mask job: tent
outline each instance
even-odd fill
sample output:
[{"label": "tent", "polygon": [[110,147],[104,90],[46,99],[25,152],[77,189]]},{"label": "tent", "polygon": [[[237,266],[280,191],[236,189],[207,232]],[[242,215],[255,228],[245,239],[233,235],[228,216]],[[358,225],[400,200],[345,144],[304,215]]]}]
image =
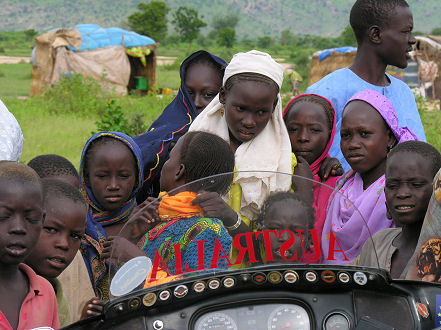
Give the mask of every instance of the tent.
[{"label": "tent", "polygon": [[342,47],[340,48],[335,48],[318,51],[313,54],[310,68],[309,83],[308,81],[309,86],[313,84],[321,79],[330,73],[334,72],[336,70],[350,66],[353,62],[355,58],[356,52],[356,48],[352,47]]},{"label": "tent", "polygon": [[419,87],[423,96],[429,97],[433,99],[441,99],[441,74],[438,72],[441,67],[441,36],[416,36],[415,54],[417,59],[418,67],[418,75]]},{"label": "tent", "polygon": [[53,84],[62,78],[73,73],[79,73],[84,76],[91,77],[99,81],[104,90],[113,90],[120,95],[136,87],[136,82],[140,80],[147,81],[150,91],[154,88],[156,81],[156,44],[154,40],[148,37],[140,35],[132,31],[127,31],[116,27],[106,28],[91,24],[82,24],[70,29],[55,29],[36,37],[34,50],[32,55],[33,61],[31,96],[42,94],[46,87]]}]

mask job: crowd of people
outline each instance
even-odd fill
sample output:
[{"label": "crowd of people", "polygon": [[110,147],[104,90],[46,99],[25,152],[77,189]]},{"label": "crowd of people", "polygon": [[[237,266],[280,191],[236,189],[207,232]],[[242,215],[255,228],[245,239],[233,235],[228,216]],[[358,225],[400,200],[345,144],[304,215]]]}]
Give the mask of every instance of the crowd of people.
[{"label": "crowd of people", "polygon": [[280,91],[283,80],[283,69],[269,54],[254,50],[234,55],[230,63],[205,51],[198,51],[183,61],[180,70],[181,84],[177,95],[146,133],[132,138],[121,132],[98,132],[84,145],[79,172],[64,156],[41,155],[24,164],[18,162],[17,150],[22,148],[21,130],[11,129],[21,144],[11,147],[15,154],[0,163],[0,329],[27,329],[46,326],[55,329],[81,319],[100,314],[110,297],[110,274],[123,263],[139,256],[148,256],[154,263],[154,268],[145,281],[144,288],[173,280],[188,271],[247,267],[253,263],[287,262],[360,265],[385,268],[396,278],[407,278],[430,202],[434,198],[432,181],[440,176],[441,156],[438,150],[427,143],[413,94],[405,84],[385,72],[387,64],[405,68],[414,42],[412,13],[405,0],[357,0],[351,10],[350,21],[358,43],[356,59],[351,67],[335,71],[307,89],[306,93],[296,96],[282,109]]}]

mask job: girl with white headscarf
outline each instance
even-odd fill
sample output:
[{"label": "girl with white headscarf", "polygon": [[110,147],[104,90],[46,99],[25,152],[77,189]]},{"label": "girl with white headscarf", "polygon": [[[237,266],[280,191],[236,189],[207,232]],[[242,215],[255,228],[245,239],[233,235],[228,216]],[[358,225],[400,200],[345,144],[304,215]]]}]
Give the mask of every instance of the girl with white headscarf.
[{"label": "girl with white headscarf", "polygon": [[206,131],[217,135],[228,141],[235,152],[235,162],[237,173],[230,194],[227,198],[230,209],[224,208],[220,215],[218,206],[222,203],[208,193],[200,194],[193,202],[201,205],[205,213],[221,219],[232,236],[237,233],[256,230],[255,221],[258,215],[260,207],[271,192],[280,191],[288,191],[291,186],[291,176],[277,174],[273,172],[281,172],[291,174],[297,162],[291,151],[291,146],[288,134],[283,121],[282,114],[281,100],[279,92],[283,81],[283,68],[271,58],[269,54],[253,50],[246,53],[237,53],[226,68],[221,91],[196,119],[190,127],[190,131]]},{"label": "girl with white headscarf", "polygon": [[2,101],[0,99],[0,160],[5,160],[18,161],[21,155],[24,141],[23,135],[20,127],[16,119],[13,114],[9,111]]}]

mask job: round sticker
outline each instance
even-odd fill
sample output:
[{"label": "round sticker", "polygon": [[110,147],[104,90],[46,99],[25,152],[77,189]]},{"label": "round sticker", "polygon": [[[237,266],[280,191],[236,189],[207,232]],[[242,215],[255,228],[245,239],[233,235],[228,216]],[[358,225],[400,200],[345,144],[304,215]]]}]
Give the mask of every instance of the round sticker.
[{"label": "round sticker", "polygon": [[295,283],[298,279],[298,274],[294,271],[286,271],[284,274],[284,278],[286,282],[291,284]]},{"label": "round sticker", "polygon": [[355,282],[360,285],[364,285],[366,284],[368,280],[366,275],[362,272],[355,272],[353,276],[354,282]]},{"label": "round sticker", "polygon": [[317,275],[316,273],[312,271],[308,271],[307,273],[306,271],[305,277],[307,281],[313,283],[311,282],[316,282],[317,280]]},{"label": "round sticker", "polygon": [[159,299],[162,301],[165,301],[169,299],[171,294],[170,295],[170,291],[166,290],[162,291],[161,291],[159,295]]},{"label": "round sticker", "polygon": [[213,279],[208,282],[208,287],[213,290],[218,289],[220,285],[220,281],[217,279]]},{"label": "round sticker", "polygon": [[156,294],[152,293],[147,293],[143,298],[143,303],[146,307],[150,307],[150,306],[154,305],[157,299],[157,298]]},{"label": "round sticker", "polygon": [[174,289],[174,293],[175,297],[180,298],[182,298],[186,296],[188,292],[188,290],[187,286],[183,285],[179,285]]},{"label": "round sticker", "polygon": [[329,270],[325,270],[327,271],[323,271],[321,275],[323,281],[330,284],[334,282],[336,278],[335,273]]},{"label": "round sticker", "polygon": [[130,309],[133,310],[134,310],[138,309],[141,303],[140,299],[138,298],[134,298],[130,300],[128,304]]},{"label": "round sticker", "polygon": [[252,276],[252,281],[257,284],[262,284],[266,282],[266,278],[267,279],[265,274],[263,273],[257,273]]},{"label": "round sticker", "polygon": [[121,296],[130,292],[142,284],[146,279],[151,270],[152,266],[151,259],[145,256],[140,256],[132,259],[127,262],[118,270],[113,279],[110,286],[110,291],[113,296]]},{"label": "round sticker", "polygon": [[338,278],[341,283],[345,283],[345,284],[349,282],[350,280],[350,276],[346,272],[342,272],[338,274]]},{"label": "round sticker", "polygon": [[223,279],[223,283],[224,287],[229,288],[233,287],[235,284],[235,279],[231,277],[226,277]]},{"label": "round sticker", "polygon": [[282,280],[282,275],[281,273],[276,271],[273,271],[268,274],[268,281],[273,284],[279,284]]},{"label": "round sticker", "polygon": [[205,282],[201,281],[197,282],[195,282],[193,286],[193,290],[197,293],[201,293],[205,290],[206,286]]},{"label": "round sticker", "polygon": [[428,318],[429,317],[429,313],[428,309],[426,305],[421,303],[415,303],[417,310],[419,314],[420,315],[424,318]]}]

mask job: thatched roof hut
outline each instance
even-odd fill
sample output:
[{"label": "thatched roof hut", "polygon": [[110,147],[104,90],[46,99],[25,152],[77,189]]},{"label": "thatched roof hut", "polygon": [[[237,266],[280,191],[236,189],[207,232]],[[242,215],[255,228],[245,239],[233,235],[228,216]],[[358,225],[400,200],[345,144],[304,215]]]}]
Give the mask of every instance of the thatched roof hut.
[{"label": "thatched roof hut", "polygon": [[418,65],[418,70],[419,84],[427,97],[441,99],[441,73],[438,72],[441,70],[441,36],[416,36],[417,42],[415,46]]},{"label": "thatched roof hut", "polygon": [[128,91],[135,88],[135,78],[139,80],[141,78],[148,82],[149,89],[154,88],[156,81],[156,44],[154,40],[146,36],[140,35],[132,31],[128,31],[118,28],[104,28],[91,24],[83,24],[71,29],[61,29],[53,30],[39,36],[35,40],[36,45],[33,51],[33,64],[31,96],[42,94],[47,87],[52,85],[65,76],[69,76],[72,72],[96,79],[104,89],[113,90],[119,94],[124,94]]},{"label": "thatched roof hut", "polygon": [[315,52],[312,57],[311,66],[308,85],[311,85],[318,81],[330,73],[336,70],[350,66],[353,62],[355,58],[356,54],[356,48],[352,47],[343,47],[341,48],[336,48],[319,51]]}]

